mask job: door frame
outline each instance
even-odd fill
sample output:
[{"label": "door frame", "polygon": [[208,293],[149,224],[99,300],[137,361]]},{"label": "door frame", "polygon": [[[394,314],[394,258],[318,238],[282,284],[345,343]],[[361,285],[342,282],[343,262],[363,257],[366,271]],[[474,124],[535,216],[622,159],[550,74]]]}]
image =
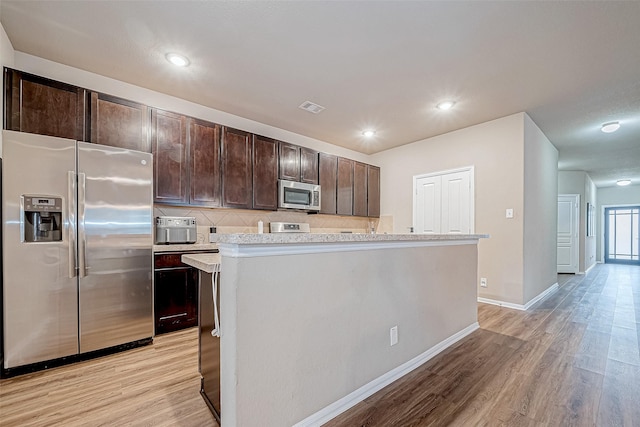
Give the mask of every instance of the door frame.
[{"label": "door frame", "polygon": [[[573,211],[576,216],[572,239],[572,247],[575,246],[572,256],[572,265],[575,265],[574,272],[569,272],[564,271],[562,272],[558,271],[558,273],[577,274],[580,272],[580,244],[581,204],[581,195],[576,193],[559,193],[556,197],[573,197],[576,205]],[[558,232],[556,231],[556,247],[558,246],[557,237]],[[556,229],[557,231],[557,223],[556,225]]]},{"label": "door frame", "polygon": [[[601,205],[601,231],[600,236],[601,258],[600,262],[604,264],[606,261],[606,250],[607,246],[606,239],[606,225],[607,221],[606,214],[607,209],[616,208],[631,208],[640,206],[640,203],[633,203],[629,204],[623,204]],[[616,262],[617,264],[621,264],[638,265],[638,262],[633,261],[629,262]]]},{"label": "door frame", "polygon": [[417,204],[417,182],[419,179],[445,175],[453,173],[465,172],[469,172],[470,189],[469,200],[469,214],[470,234],[475,234],[475,176],[474,165],[464,167],[440,171],[421,174],[413,176],[412,219],[412,232],[415,232],[417,221],[417,213],[418,209]]}]

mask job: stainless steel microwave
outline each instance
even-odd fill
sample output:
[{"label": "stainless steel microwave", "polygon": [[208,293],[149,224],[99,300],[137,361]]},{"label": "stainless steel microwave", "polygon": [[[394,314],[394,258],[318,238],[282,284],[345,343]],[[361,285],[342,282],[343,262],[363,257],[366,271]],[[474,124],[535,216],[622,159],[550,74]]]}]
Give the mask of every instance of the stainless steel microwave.
[{"label": "stainless steel microwave", "polygon": [[279,180],[278,203],[279,208],[299,209],[309,211],[319,211],[321,204],[321,189],[320,185],[284,180]]}]

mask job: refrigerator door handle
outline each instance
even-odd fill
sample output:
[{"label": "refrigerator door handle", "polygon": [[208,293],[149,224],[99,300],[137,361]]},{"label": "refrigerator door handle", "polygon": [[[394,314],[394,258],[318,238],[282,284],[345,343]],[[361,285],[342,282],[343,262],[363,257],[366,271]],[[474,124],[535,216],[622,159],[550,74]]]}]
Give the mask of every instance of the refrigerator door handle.
[{"label": "refrigerator door handle", "polygon": [[79,277],[87,277],[86,256],[86,244],[85,221],[85,197],[86,179],[84,173],[79,173],[78,176],[78,251]]},{"label": "refrigerator door handle", "polygon": [[68,182],[67,207],[68,211],[67,215],[68,221],[68,240],[69,262],[69,278],[73,278],[76,277],[77,262],[76,239],[76,232],[77,232],[75,224],[76,216],[76,206],[75,202],[76,188],[76,176],[74,171],[68,171]]}]

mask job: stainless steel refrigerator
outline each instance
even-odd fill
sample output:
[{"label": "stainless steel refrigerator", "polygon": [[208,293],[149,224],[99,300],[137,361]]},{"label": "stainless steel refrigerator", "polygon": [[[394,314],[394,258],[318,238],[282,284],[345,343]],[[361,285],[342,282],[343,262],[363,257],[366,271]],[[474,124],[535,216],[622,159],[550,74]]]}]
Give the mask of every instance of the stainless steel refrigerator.
[{"label": "stainless steel refrigerator", "polygon": [[52,137],[3,130],[2,151],[2,252],[3,323],[2,350],[4,370],[51,360],[149,339],[153,336],[152,297],[152,190],[153,164],[151,154]]}]

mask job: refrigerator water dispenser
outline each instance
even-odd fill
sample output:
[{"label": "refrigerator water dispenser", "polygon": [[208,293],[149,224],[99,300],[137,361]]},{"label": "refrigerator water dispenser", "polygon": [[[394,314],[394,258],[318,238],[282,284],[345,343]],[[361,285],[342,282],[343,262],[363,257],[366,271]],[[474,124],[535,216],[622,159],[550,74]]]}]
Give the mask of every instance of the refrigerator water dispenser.
[{"label": "refrigerator water dispenser", "polygon": [[23,241],[28,243],[31,242],[50,242],[62,240],[62,198],[54,196],[36,196],[22,195],[23,217]]}]

